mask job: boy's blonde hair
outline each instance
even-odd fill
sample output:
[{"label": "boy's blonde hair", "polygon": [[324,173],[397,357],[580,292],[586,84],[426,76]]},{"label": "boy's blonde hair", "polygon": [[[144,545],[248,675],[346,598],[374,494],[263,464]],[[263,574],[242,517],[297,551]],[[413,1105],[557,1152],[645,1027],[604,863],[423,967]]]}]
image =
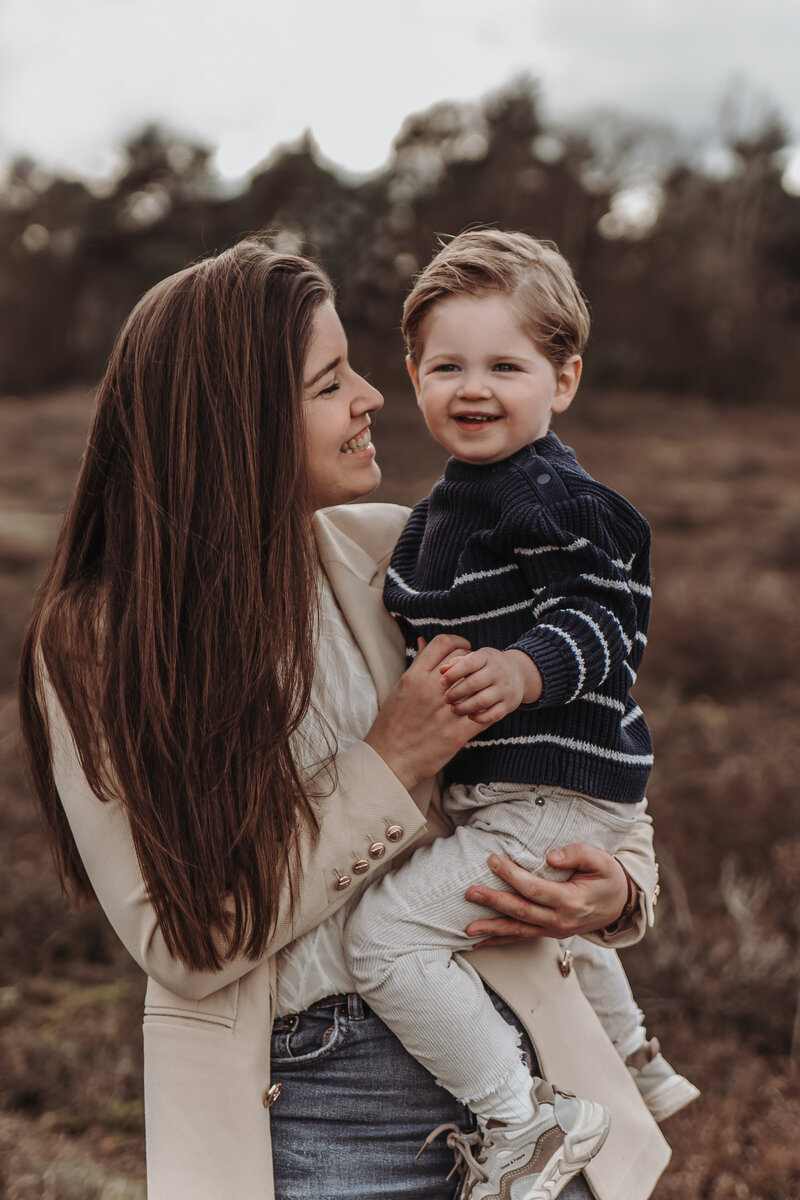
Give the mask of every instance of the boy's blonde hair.
[{"label": "boy's blonde hair", "polygon": [[470,229],[449,240],[417,277],[404,305],[402,329],[410,359],[418,363],[423,344],[425,320],[434,306],[445,298],[462,295],[480,296],[499,294],[507,297],[517,311],[523,331],[558,370],[573,356],[582,354],[588,339],[590,324],[588,308],[575,280],[571,267],[553,242],[540,240],[521,232],[507,232],[491,229]]}]

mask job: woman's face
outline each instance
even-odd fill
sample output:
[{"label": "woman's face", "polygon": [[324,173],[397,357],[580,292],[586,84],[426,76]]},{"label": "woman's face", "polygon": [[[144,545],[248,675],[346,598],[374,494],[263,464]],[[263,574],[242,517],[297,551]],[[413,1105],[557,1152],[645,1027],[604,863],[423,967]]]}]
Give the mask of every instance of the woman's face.
[{"label": "woman's face", "polygon": [[381,477],[370,435],[371,414],[383,405],[382,395],[350,367],[348,360],[347,340],[333,304],[327,300],[317,311],[314,321],[312,339],[304,371],[304,406],[308,470],[315,509],[347,502],[370,494],[378,485]]}]

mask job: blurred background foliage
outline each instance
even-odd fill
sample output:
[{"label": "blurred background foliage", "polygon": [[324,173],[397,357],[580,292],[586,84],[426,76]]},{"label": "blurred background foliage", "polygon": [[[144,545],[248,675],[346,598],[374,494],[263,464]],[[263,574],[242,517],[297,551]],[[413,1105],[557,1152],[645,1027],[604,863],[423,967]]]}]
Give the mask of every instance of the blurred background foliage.
[{"label": "blurred background foliage", "polygon": [[0,392],[25,393],[99,375],[117,329],[139,295],[158,279],[254,230],[274,229],[280,246],[320,256],[339,286],[341,309],[360,361],[377,359],[383,372],[402,371],[397,315],[412,276],[430,257],[438,234],[452,234],[473,223],[490,222],[553,239],[570,259],[596,314],[586,382],[604,386],[700,393],[736,402],[768,395],[787,401],[794,393],[791,366],[800,348],[800,198],[783,187],[787,132],[778,114],[734,90],[722,107],[713,155],[667,127],[599,110],[566,127],[545,122],[537,85],[522,77],[477,104],[442,102],[404,121],[384,170],[365,179],[351,178],[323,162],[310,135],[277,150],[236,190],[215,176],[211,148],[182,141],[163,128],[148,126],[126,143],[122,173],[102,186],[49,176],[32,160],[16,160],[0,195]]},{"label": "blurred background foliage", "polygon": [[388,400],[375,425],[384,478],[377,498],[413,504],[442,469],[443,451],[424,434],[403,365],[399,311],[412,276],[430,257],[438,237],[487,221],[554,239],[570,258],[593,308],[593,330],[580,397],[555,428],[591,472],[629,497],[653,524],[655,593],[648,651],[636,690],[654,734],[656,762],[650,789],[663,887],[657,929],[624,957],[638,998],[672,1062],[700,1085],[704,1098],[668,1123],[674,1161],[656,1190],[655,1200],[800,1200],[800,740],[800,625],[796,613],[800,578],[800,429],[793,405],[800,336],[800,199],[786,170],[786,133],[780,116],[736,87],[726,99],[712,133],[692,139],[666,126],[596,110],[567,126],[546,121],[537,87],[524,77],[476,104],[441,103],[404,121],[384,170],[367,178],[351,178],[324,161],[310,136],[276,150],[246,182],[235,187],[215,175],[212,150],[151,126],[128,141],[121,172],[103,185],[51,177],[32,161],[16,162],[0,194],[0,873],[0,1193],[12,1200],[144,1200],[141,1010],[144,981],[97,907],[69,914],[21,775],[14,689],[19,642],[78,470],[98,378],[118,328],[139,296],[158,279],[250,232],[271,228],[277,247],[319,255],[334,278],[356,368],[372,372]]}]

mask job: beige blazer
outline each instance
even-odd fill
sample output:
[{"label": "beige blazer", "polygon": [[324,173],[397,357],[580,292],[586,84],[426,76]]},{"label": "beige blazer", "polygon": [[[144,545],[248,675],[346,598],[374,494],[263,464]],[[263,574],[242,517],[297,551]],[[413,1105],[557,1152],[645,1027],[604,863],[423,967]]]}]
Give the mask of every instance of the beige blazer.
[{"label": "beige blazer", "polygon": [[[268,957],[256,964],[240,957],[217,973],[192,972],[168,955],[141,877],[126,817],[119,805],[100,803],[89,790],[58,703],[49,688],[45,697],[50,719],[56,786],[99,900],[123,943],[149,976],[144,1019],[146,1129],[149,1200],[269,1200],[273,1197],[268,1110],[275,1097],[269,1086],[269,1051],[276,952],[292,938],[328,917],[364,882],[355,876],[349,890],[337,890],[337,879],[373,840],[384,840],[388,857],[399,857],[426,841],[449,832],[434,780],[407,794],[376,752],[359,742],[337,758],[338,787],[324,803],[319,840],[301,847],[302,877],[294,925],[283,913]],[[598,1200],[645,1200],[669,1159],[669,1149],[572,975],[561,977],[557,942],[545,939],[534,943],[472,951],[473,965],[528,1025],[545,1077],[563,1088],[607,1103],[612,1113],[612,1133],[586,1174]],[[320,558],[344,614],[362,650],[382,702],[404,667],[404,647],[397,628],[382,606],[381,589],[386,562],[408,513],[404,508],[369,503],[327,510],[315,519]],[[649,819],[640,821],[620,857],[645,897],[638,917],[614,944],[636,941],[651,920],[656,873]],[[389,824],[403,829],[396,843],[384,836]]]}]

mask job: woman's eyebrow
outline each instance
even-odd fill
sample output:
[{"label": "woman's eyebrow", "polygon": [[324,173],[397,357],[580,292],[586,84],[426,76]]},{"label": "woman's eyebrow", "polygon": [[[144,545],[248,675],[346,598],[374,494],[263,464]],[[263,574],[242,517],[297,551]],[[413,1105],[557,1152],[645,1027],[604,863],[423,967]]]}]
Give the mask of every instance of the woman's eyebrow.
[{"label": "woman's eyebrow", "polygon": [[304,387],[308,388],[312,387],[327,374],[339,366],[342,361],[341,355],[337,357],[337,358],[328,364],[321,370],[310,380],[304,383]]}]

